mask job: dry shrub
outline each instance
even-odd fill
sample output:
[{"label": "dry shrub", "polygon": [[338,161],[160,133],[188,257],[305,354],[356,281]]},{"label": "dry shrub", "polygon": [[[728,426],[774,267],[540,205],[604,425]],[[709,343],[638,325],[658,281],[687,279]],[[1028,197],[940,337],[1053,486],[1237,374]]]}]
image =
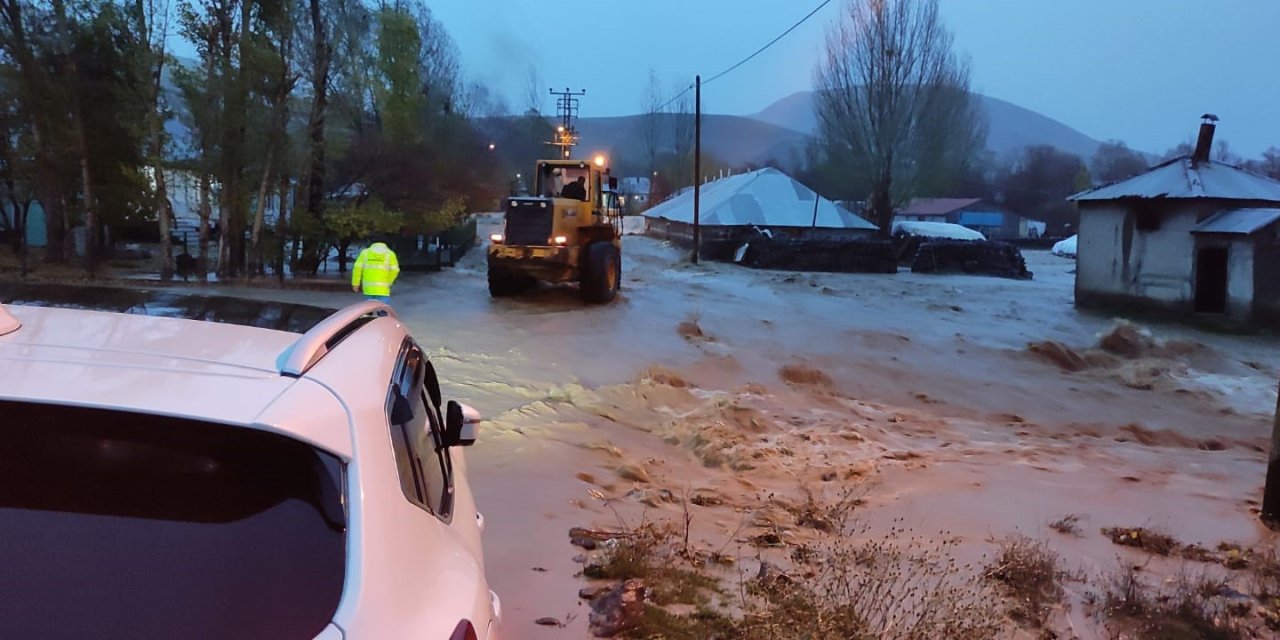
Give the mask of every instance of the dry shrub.
[{"label": "dry shrub", "polygon": [[1109,628],[1118,635],[1136,640],[1237,640],[1245,637],[1241,626],[1230,607],[1221,606],[1205,593],[1213,590],[1213,585],[1204,579],[1196,580],[1183,575],[1173,580],[1171,590],[1163,591],[1150,587],[1140,579],[1138,568],[1126,564],[1114,575],[1106,587],[1103,610],[1106,615]]},{"label": "dry shrub", "polygon": [[1004,594],[1011,600],[1009,612],[1014,621],[1036,628],[1044,627],[1054,604],[1062,597],[1060,558],[1042,542],[1022,536],[1011,536],[1000,542],[1000,550],[995,560],[985,569],[984,576],[999,585]]},{"label": "dry shrub", "polygon": [[1280,560],[1274,548],[1254,554],[1249,565],[1250,581],[1249,587],[1252,594],[1260,604],[1258,612],[1265,626],[1272,631],[1280,631]]},{"label": "dry shrub", "polygon": [[892,530],[882,539],[859,542],[836,536],[818,548],[827,556],[818,575],[807,580],[771,580],[752,589],[736,638],[751,640],[838,638],[908,640],[935,638],[970,640],[994,638],[1001,628],[991,592],[974,567],[958,565],[953,556],[954,542],[932,543],[901,530]]},{"label": "dry shrub", "polygon": [[1106,536],[1115,544],[1137,548],[1158,555],[1167,556],[1183,546],[1169,535],[1157,530],[1140,527],[1114,527],[1102,529],[1102,534]]},{"label": "dry shrub", "polygon": [[779,373],[780,377],[788,384],[830,387],[834,382],[825,372],[804,364],[788,364],[780,368]]},{"label": "dry shrub", "polygon": [[[807,573],[793,575],[764,561],[758,576],[744,580],[734,597],[723,592],[705,564],[691,560],[702,555],[685,550],[677,527],[647,524],[606,545],[606,559],[596,576],[617,580],[640,578],[653,592],[653,606],[647,607],[638,627],[625,633],[627,638],[677,640],[733,639],[738,640],[920,640],[943,638],[958,640],[986,640],[997,636],[1002,627],[993,592],[976,567],[959,565],[953,555],[958,541],[933,543],[897,527],[873,539],[848,537],[842,520],[818,541],[801,549]],[[815,505],[811,509],[838,517],[852,507]],[[725,605],[728,597],[738,600]],[[719,607],[712,603],[719,596]]]}]

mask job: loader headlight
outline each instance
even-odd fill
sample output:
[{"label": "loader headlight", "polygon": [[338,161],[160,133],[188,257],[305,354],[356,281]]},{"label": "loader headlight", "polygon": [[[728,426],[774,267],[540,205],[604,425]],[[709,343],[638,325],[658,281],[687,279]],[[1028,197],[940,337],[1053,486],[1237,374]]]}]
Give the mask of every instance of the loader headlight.
[{"label": "loader headlight", "polygon": [[497,244],[501,244],[504,240],[504,235],[500,233],[495,233],[490,235],[490,239],[492,243]]},{"label": "loader headlight", "polygon": [[567,244],[567,236],[555,236],[553,239],[553,244],[558,245],[563,245]]}]

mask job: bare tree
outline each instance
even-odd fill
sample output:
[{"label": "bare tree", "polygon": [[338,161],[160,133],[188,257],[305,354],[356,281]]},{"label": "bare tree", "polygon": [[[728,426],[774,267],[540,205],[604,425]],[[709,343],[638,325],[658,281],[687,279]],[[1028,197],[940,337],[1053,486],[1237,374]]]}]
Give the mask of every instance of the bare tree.
[{"label": "bare tree", "polygon": [[542,81],[534,65],[528,67],[525,87],[526,113],[532,115],[541,115],[546,93],[546,88]]},{"label": "bare tree", "polygon": [[1148,168],[1148,164],[1142,154],[1130,149],[1123,141],[1110,140],[1101,144],[1090,160],[1089,164],[1093,178],[1099,183],[1103,184],[1115,182],[1128,178],[1144,171]]},{"label": "bare tree", "polygon": [[681,88],[681,92],[668,106],[674,153],[672,175],[665,176],[672,187],[677,189],[682,186],[692,183],[694,179],[693,172],[694,120],[693,92]]},{"label": "bare tree", "polygon": [[642,100],[643,113],[640,124],[644,155],[647,169],[647,175],[651,175],[657,169],[657,158],[662,140],[661,109],[663,100],[661,86],[652,67],[649,71],[648,82]]},{"label": "bare tree", "polygon": [[890,233],[894,208],[939,177],[966,168],[985,144],[986,125],[969,90],[969,64],[952,53],[953,37],[940,20],[937,0],[849,0],[840,19],[829,30],[826,42],[826,58],[815,71],[816,105],[820,134],[832,155],[843,159],[848,180],[866,185],[869,209],[883,236]]}]

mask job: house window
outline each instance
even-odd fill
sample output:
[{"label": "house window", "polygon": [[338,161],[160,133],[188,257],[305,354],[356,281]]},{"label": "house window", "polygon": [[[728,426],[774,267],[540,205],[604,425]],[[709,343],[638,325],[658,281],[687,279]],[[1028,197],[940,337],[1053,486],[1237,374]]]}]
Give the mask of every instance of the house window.
[{"label": "house window", "polygon": [[1158,208],[1150,203],[1143,203],[1134,208],[1135,222],[1136,229],[1140,231],[1155,231],[1159,229],[1161,225],[1161,213]]}]

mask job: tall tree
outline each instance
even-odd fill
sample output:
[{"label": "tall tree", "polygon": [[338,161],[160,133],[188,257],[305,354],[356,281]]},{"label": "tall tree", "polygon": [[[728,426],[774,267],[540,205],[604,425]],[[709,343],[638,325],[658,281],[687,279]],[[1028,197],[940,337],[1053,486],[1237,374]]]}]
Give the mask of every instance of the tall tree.
[{"label": "tall tree", "polygon": [[821,138],[834,148],[829,155],[848,163],[843,172],[849,181],[865,184],[869,192],[869,211],[885,236],[890,232],[895,206],[916,194],[933,177],[963,170],[985,145],[986,125],[969,90],[970,66],[953,52],[953,38],[940,19],[937,0],[849,0],[842,15],[827,34],[825,58],[815,70],[816,106]]},{"label": "tall tree", "polygon": [[308,0],[308,13],[311,32],[310,87],[312,100],[307,125],[310,162],[307,171],[306,192],[306,212],[314,219],[322,217],[325,179],[325,127],[328,105],[328,88],[333,51],[327,17],[322,6],[322,0]]},{"label": "tall tree", "polygon": [[1013,166],[1009,167],[997,182],[1003,194],[1005,205],[1014,212],[1047,223],[1047,233],[1054,235],[1070,234],[1077,223],[1077,215],[1074,205],[1066,200],[1068,196],[1088,188],[1091,182],[1086,165],[1080,157],[1057,149],[1048,145],[1040,145],[1025,148]]},{"label": "tall tree", "polygon": [[662,134],[661,121],[662,117],[661,110],[663,101],[661,85],[654,70],[650,68],[646,87],[641,100],[642,113],[640,125],[646,171],[645,175],[651,177],[657,168],[658,155],[661,150]]},{"label": "tall tree", "polygon": [[667,115],[670,127],[673,153],[670,163],[659,171],[667,185],[674,190],[693,184],[695,178],[693,174],[693,155],[695,128],[695,118],[694,91],[681,88],[681,93],[669,102]]},{"label": "tall tree", "polygon": [[61,34],[51,33],[49,26],[53,23],[48,7],[34,6],[19,0],[0,0],[0,46],[15,72],[12,86],[17,88],[21,103],[19,110],[23,119],[29,123],[33,153],[35,187],[45,214],[48,239],[46,261],[53,263],[65,262],[71,254],[71,218],[69,204],[74,176],[66,171],[65,158],[75,158],[73,145],[68,135],[70,129],[67,88],[59,79],[65,67],[61,57],[49,56],[51,45],[56,49]]},{"label": "tall tree", "polygon": [[1110,183],[1126,179],[1144,171],[1149,167],[1145,158],[1139,153],[1129,148],[1123,141],[1111,140],[1101,144],[1092,157],[1089,164],[1092,176],[1098,183]]},{"label": "tall tree", "polygon": [[168,60],[167,44],[170,33],[170,0],[133,0],[131,15],[135,29],[142,44],[142,63],[148,80],[146,87],[147,133],[149,137],[147,160],[154,183],[157,221],[160,239],[161,280],[172,279],[175,267],[172,246],[174,214],[168,191],[168,182],[164,165],[165,133],[163,125],[168,113],[164,102],[163,81]]}]

